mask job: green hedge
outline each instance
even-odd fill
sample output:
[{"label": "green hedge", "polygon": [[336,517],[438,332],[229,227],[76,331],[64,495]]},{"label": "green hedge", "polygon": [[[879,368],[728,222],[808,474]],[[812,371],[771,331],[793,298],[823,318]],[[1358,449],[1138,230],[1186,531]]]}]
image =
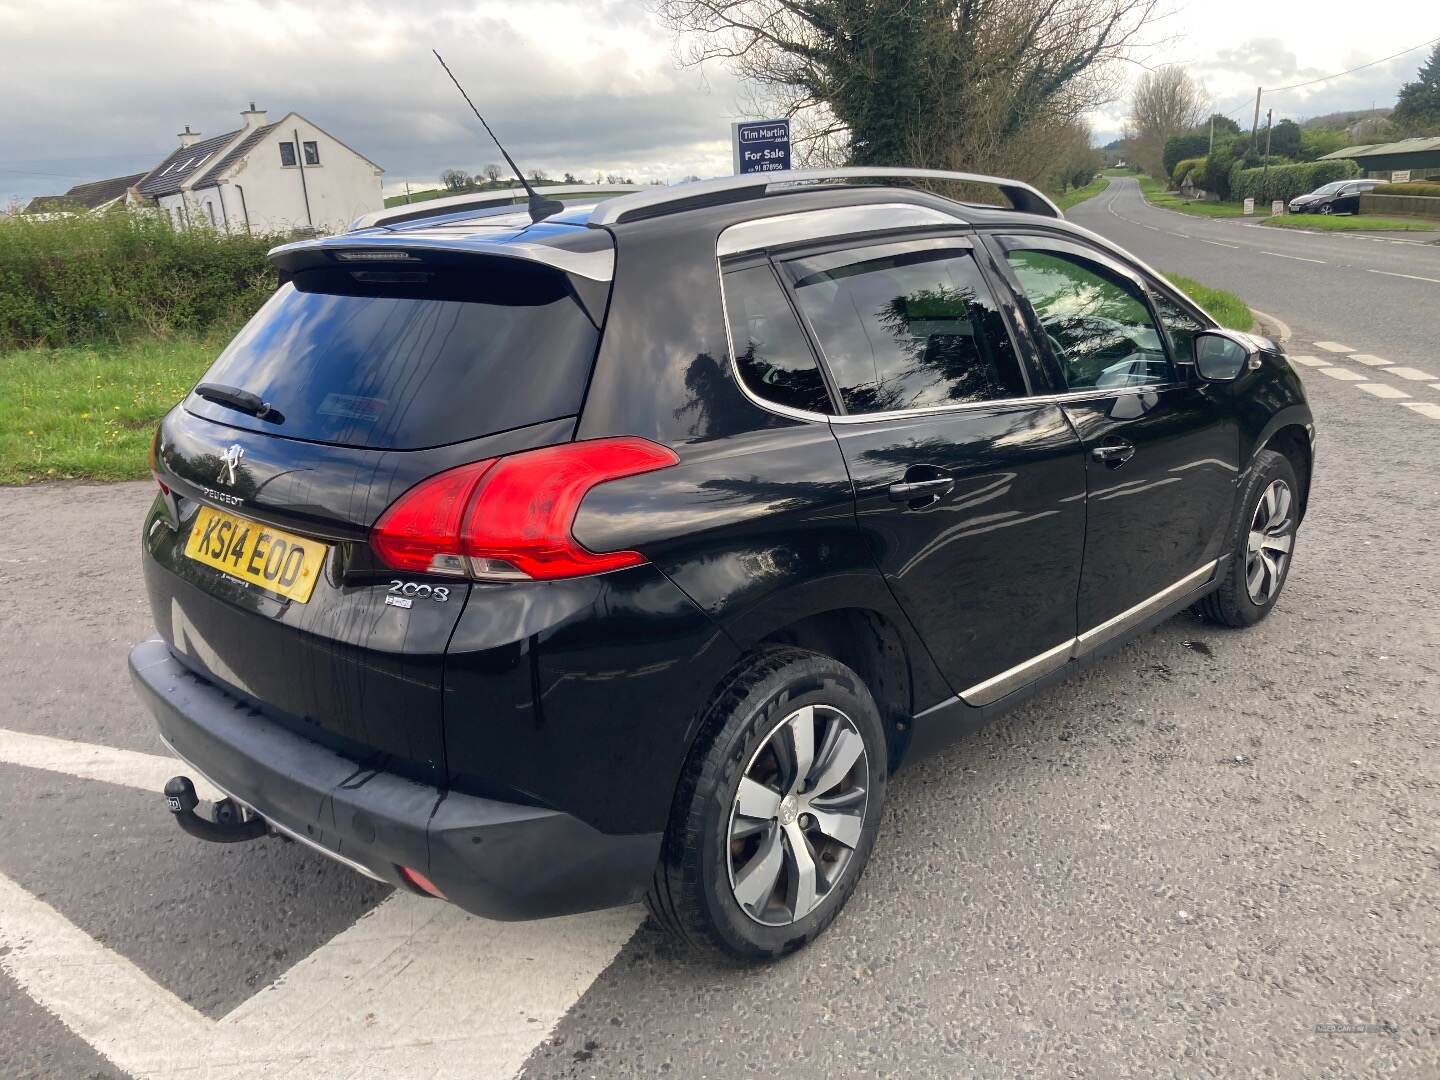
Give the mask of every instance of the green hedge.
[{"label": "green hedge", "polygon": [[1433,197],[1440,197],[1440,182],[1407,182],[1399,183],[1382,184],[1374,189],[1370,194]]},{"label": "green hedge", "polygon": [[1200,156],[1179,161],[1176,165],[1171,178],[1171,187],[1178,190],[1193,172],[1198,181],[1206,165],[1206,157]]},{"label": "green hedge", "polygon": [[1318,161],[1288,165],[1272,165],[1268,168],[1244,168],[1240,162],[1232,169],[1230,176],[1230,198],[1237,201],[1251,196],[1261,203],[1277,199],[1288,201],[1297,196],[1308,193],[1325,184],[1359,175],[1361,169],[1352,161]]},{"label": "green hedge", "polygon": [[6,351],[38,345],[57,346],[96,341],[122,341],[142,335],[198,334],[248,318],[275,288],[276,276],[263,257],[279,238],[228,234],[201,229],[178,232],[158,213],[117,213],[38,219],[22,216],[0,221],[0,350]]}]

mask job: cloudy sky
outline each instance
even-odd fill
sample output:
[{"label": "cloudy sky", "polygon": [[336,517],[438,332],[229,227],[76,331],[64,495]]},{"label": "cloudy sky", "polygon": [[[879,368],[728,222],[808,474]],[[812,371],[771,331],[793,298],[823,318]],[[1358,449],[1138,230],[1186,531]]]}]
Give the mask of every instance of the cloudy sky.
[{"label": "cloudy sky", "polygon": [[[344,0],[61,0],[0,0],[0,204],[65,189],[75,183],[147,169],[169,153],[182,126],[213,135],[239,126],[238,112],[252,99],[274,117],[297,110],[385,167],[387,192],[409,181],[427,187],[446,166],[475,169],[497,157],[428,52],[437,45],[523,167],[588,176],[614,171],[643,180],[729,172],[728,123],[741,115],[741,90],[723,69],[677,69],[671,39],[640,0],[536,0],[532,2],[429,0],[425,5]],[[1259,6],[1251,0],[1169,0],[1171,11],[1135,59],[1151,66],[1182,62],[1204,83],[1217,107],[1248,123],[1255,85],[1282,86],[1325,76],[1440,36],[1440,9],[1433,0],[1389,0],[1370,21],[1355,0],[1309,0]],[[1423,49],[1348,77],[1266,99],[1278,118],[1391,104],[1398,85],[1415,74]],[[1092,117],[1097,136],[1114,137],[1125,109],[1120,102]]]}]

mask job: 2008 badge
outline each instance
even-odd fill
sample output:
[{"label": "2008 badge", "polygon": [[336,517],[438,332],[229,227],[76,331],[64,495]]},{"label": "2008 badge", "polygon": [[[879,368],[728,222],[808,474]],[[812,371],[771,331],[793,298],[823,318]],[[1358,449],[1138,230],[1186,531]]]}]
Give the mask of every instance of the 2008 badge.
[{"label": "2008 badge", "polygon": [[386,601],[390,606],[411,607],[410,603],[394,603],[396,599],[425,598],[442,603],[449,600],[449,586],[432,586],[426,583],[406,582],[396,579],[391,581]]}]

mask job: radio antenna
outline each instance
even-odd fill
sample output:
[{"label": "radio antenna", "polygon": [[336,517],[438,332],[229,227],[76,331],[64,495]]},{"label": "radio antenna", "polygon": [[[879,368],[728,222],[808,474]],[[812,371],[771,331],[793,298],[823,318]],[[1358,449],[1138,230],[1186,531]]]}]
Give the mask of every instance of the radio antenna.
[{"label": "radio antenna", "polygon": [[529,214],[533,224],[564,210],[564,205],[559,201],[542,197],[532,188],[515,162],[478,110],[456,77],[437,50],[431,50],[470,108],[497,146],[527,194]]}]

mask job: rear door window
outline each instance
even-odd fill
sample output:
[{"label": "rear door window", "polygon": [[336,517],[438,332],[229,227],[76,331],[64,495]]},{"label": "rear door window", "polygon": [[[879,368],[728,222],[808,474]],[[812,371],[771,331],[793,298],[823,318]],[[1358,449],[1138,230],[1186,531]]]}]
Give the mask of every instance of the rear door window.
[{"label": "rear door window", "polygon": [[185,406],[191,413],[231,425],[297,439],[363,448],[410,450],[449,444],[578,413],[600,334],[575,300],[562,273],[509,259],[459,272],[348,270],[305,271],[280,288],[221,354],[201,381],[252,392],[275,411],[264,420],[191,394]]},{"label": "rear door window", "polygon": [[929,241],[844,250],[800,258],[786,264],[799,306],[820,345],[847,412],[861,414],[968,403],[1025,396],[1028,390],[999,310],[968,245]]}]

